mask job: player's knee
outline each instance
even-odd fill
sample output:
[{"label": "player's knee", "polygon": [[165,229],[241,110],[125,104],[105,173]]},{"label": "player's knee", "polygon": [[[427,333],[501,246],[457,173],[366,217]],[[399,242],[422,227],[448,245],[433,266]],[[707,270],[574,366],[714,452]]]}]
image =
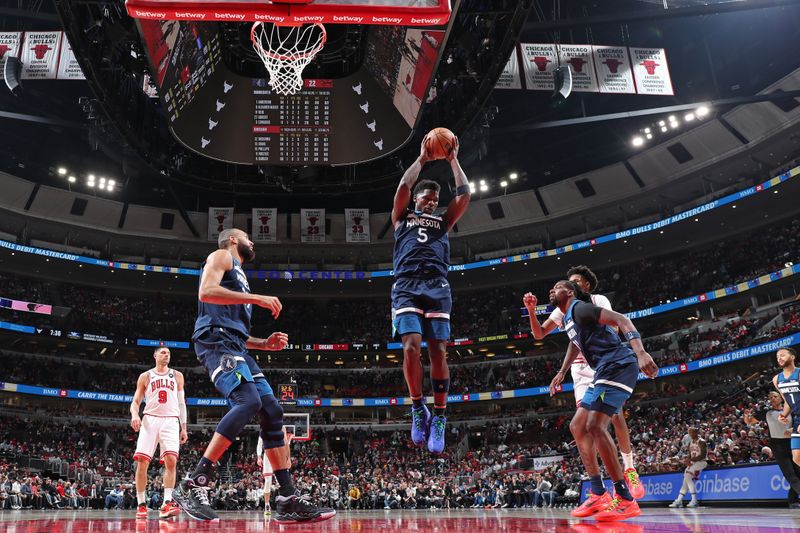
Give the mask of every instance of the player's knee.
[{"label": "player's knee", "polygon": [[272,395],[266,395],[261,397],[261,408],[259,412],[259,416],[261,429],[261,435],[265,449],[276,448],[284,445],[283,421],[283,410],[276,398]]},{"label": "player's knee", "polygon": [[256,387],[253,383],[245,382],[235,389],[230,397],[234,407],[240,410],[245,414],[251,417],[255,415],[261,408],[261,399],[258,394]]},{"label": "player's knee", "polygon": [[421,352],[421,337],[418,335],[408,335],[404,337],[402,342],[403,346],[404,355],[408,356],[413,355],[419,356]]},{"label": "player's knee", "polygon": [[138,457],[135,459],[137,462],[137,469],[144,470],[146,471],[149,467],[150,461],[151,460],[143,457]]},{"label": "player's knee", "polygon": [[177,457],[173,455],[166,455],[163,459],[164,465],[166,469],[171,471],[176,469],[177,463]]}]

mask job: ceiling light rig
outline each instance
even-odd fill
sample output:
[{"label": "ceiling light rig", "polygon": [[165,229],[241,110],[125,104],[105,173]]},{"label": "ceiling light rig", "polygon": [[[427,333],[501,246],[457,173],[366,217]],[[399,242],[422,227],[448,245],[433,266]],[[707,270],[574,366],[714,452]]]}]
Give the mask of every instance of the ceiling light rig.
[{"label": "ceiling light rig", "polygon": [[671,131],[679,130],[682,125],[694,123],[701,120],[709,115],[710,108],[704,105],[699,107],[693,112],[689,112],[680,117],[673,114],[650,125],[640,130],[638,134],[634,135],[631,140],[631,145],[635,148],[640,148],[645,145],[649,141],[653,140],[659,131],[662,135]]}]

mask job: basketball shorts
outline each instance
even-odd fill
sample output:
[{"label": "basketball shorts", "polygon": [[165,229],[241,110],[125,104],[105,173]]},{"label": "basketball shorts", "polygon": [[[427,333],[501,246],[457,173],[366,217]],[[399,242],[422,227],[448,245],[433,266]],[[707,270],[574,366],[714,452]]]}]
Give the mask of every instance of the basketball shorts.
[{"label": "basketball shorts", "polygon": [[408,334],[417,333],[422,335],[424,339],[439,340],[448,340],[450,336],[450,317],[452,302],[449,282],[444,276],[428,279],[404,278],[397,279],[392,288],[392,337],[396,339]]},{"label": "basketball shorts", "polygon": [[255,383],[259,396],[272,395],[273,391],[255,360],[251,357],[247,351],[244,338],[224,328],[214,327],[201,332],[194,340],[195,352],[200,363],[205,366],[216,389],[227,398],[243,381]]},{"label": "basketball shorts", "polygon": [[704,461],[698,461],[694,462],[685,469],[685,472],[696,476],[705,469],[708,465],[707,461],[703,460]]},{"label": "basketball shorts", "polygon": [[139,432],[136,449],[133,460],[144,459],[152,461],[157,446],[159,446],[160,457],[161,461],[167,455],[178,457],[180,439],[180,420],[176,417],[162,417],[144,414]]},{"label": "basketball shorts", "polygon": [[635,360],[630,362],[616,363],[609,363],[596,369],[594,381],[583,397],[580,406],[591,411],[599,411],[611,416],[620,412],[626,400],[632,395],[638,378],[639,370],[638,362]]},{"label": "basketball shorts", "polygon": [[579,364],[572,364],[570,369],[573,382],[573,388],[577,406],[580,406],[582,400],[586,392],[592,384],[594,379],[595,373],[593,369],[586,363]]}]

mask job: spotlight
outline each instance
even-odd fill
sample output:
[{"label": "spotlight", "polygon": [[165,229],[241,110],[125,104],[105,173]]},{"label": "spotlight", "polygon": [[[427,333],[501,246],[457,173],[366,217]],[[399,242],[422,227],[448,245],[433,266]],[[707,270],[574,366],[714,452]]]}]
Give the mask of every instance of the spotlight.
[{"label": "spotlight", "polygon": [[510,172],[509,179],[513,181],[514,181],[518,179],[518,175],[516,172],[512,172],[511,174]]},{"label": "spotlight", "polygon": [[61,176],[63,176],[67,174],[67,169],[63,167],[59,167],[57,170],[57,173]]},{"label": "spotlight", "polygon": [[676,121],[676,117],[674,115],[670,115],[668,118],[668,119],[670,122],[674,122]]},{"label": "spotlight", "polygon": [[670,125],[672,129],[677,129],[679,127],[679,123],[675,122],[671,122]]},{"label": "spotlight", "polygon": [[485,183],[480,185],[480,191],[482,192],[486,192],[488,191],[488,187]]},{"label": "spotlight", "polygon": [[94,188],[95,186],[95,182],[93,181],[89,181],[91,182],[87,182],[87,186],[91,188]]},{"label": "spotlight", "polygon": [[508,182],[504,180],[500,182],[500,186],[505,188],[506,187],[508,186]]},{"label": "spotlight", "polygon": [[697,117],[701,117],[701,118],[709,114],[709,108],[706,106],[702,106],[697,109],[696,113]]},{"label": "spotlight", "polygon": [[659,121],[658,125],[662,127],[664,127],[666,125],[665,121],[661,120],[662,121]]},{"label": "spotlight", "polygon": [[694,120],[695,118],[695,117],[694,113],[687,113],[684,118],[686,122],[690,122]]},{"label": "spotlight", "polygon": [[653,136],[651,133],[648,133],[646,136],[647,139],[650,140],[654,137]]},{"label": "spotlight", "polygon": [[651,133],[651,129],[648,127],[644,129],[644,133],[647,134]]},{"label": "spotlight", "polygon": [[76,181],[76,177],[71,175],[71,176],[68,177],[68,182],[71,183],[75,183]]},{"label": "spotlight", "polygon": [[101,182],[98,187],[101,190],[105,190],[106,188],[106,184]]},{"label": "spotlight", "polygon": [[662,126],[661,129],[662,132],[667,132],[668,130],[669,129],[665,126]]},{"label": "spotlight", "polygon": [[470,188],[470,192],[472,193],[476,192],[476,186],[474,182],[470,182],[469,184]]},{"label": "spotlight", "polygon": [[91,181],[94,181],[95,180],[95,176],[92,174],[88,174],[87,178]]},{"label": "spotlight", "polygon": [[485,186],[486,185],[486,181],[485,179],[481,179],[480,178],[479,183],[481,186]]},{"label": "spotlight", "polygon": [[107,181],[107,183],[109,187],[114,187],[115,185],[115,180],[111,179]]},{"label": "spotlight", "polygon": [[111,183],[109,183],[106,188],[108,192],[113,192],[114,188],[114,184],[113,186]]},{"label": "spotlight", "polygon": [[637,136],[632,139],[632,145],[635,147],[639,147],[643,145],[644,144],[644,140],[641,136]]}]

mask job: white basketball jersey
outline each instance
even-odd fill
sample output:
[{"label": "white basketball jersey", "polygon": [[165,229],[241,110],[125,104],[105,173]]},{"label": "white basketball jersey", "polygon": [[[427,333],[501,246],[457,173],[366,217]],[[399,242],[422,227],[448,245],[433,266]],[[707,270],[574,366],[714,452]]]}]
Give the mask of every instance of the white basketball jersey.
[{"label": "white basketball jersey", "polygon": [[158,374],[154,368],[148,371],[149,380],[145,392],[145,400],[146,404],[144,410],[145,415],[164,417],[179,417],[178,385],[174,370],[170,369],[164,374]]}]

